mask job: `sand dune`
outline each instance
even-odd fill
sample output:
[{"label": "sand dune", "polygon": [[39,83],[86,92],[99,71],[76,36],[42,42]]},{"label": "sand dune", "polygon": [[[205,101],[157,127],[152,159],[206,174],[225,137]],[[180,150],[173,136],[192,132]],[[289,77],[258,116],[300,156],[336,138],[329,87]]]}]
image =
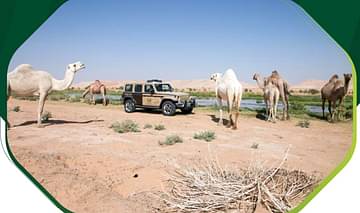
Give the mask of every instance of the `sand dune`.
[{"label": "sand dune", "polygon": [[[210,91],[214,90],[214,82],[210,80],[204,79],[197,79],[193,80],[169,80],[175,88],[182,90],[186,90],[190,89],[202,91]],[[290,90],[302,90],[315,89],[319,90],[328,80],[306,80],[296,84],[290,84]],[[116,89],[130,82],[145,82],[140,80],[101,80],[101,82],[111,89]],[[241,82],[244,89],[248,89],[254,91],[260,90],[259,89],[255,82]],[[82,89],[93,82],[81,82],[73,85],[74,88]],[[353,87],[352,86],[352,81],[349,88],[351,93]]]}]

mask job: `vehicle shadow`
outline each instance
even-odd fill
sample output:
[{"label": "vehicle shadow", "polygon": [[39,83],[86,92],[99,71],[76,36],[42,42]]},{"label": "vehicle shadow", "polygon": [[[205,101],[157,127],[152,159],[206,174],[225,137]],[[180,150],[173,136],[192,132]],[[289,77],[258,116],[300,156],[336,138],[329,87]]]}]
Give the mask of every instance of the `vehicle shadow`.
[{"label": "vehicle shadow", "polygon": [[[157,114],[162,115],[162,111],[159,109],[136,109],[136,111],[132,113],[138,113],[153,114]],[[194,114],[194,112],[190,113],[182,113],[181,111],[177,110],[175,115],[178,116],[178,115],[181,116],[189,115]]]},{"label": "vehicle shadow", "polygon": [[[104,122],[104,120],[94,120],[80,121],[76,121],[60,120],[56,120],[50,119],[50,120],[42,122],[42,124],[44,127],[47,126],[55,125],[66,124],[86,124],[96,122]],[[37,121],[35,120],[31,120],[33,121],[26,121],[20,124],[14,125],[13,127],[27,126],[35,124],[37,124]]]}]

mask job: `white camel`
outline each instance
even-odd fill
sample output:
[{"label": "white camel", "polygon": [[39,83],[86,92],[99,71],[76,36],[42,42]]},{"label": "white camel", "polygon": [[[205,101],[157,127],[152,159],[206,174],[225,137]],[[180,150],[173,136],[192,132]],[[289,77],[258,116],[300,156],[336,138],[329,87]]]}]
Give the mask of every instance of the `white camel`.
[{"label": "white camel", "polygon": [[277,111],[278,101],[280,96],[280,92],[278,88],[272,82],[269,78],[266,78],[262,79],[259,74],[255,73],[253,77],[253,80],[257,80],[256,81],[260,89],[262,89],[264,94],[263,95],[264,98],[267,121],[271,121],[275,122],[276,121]]},{"label": "white camel", "polygon": [[[228,127],[233,127],[233,129],[237,129],[237,124],[239,113],[240,105],[242,97],[242,86],[238,80],[235,73],[232,69],[227,69],[224,74],[216,73],[212,74],[210,79],[214,81],[216,85],[215,89],[216,97],[218,101],[218,104],[220,108],[219,113],[219,126],[223,121],[222,100],[226,100],[228,109],[229,117],[229,122]],[[233,114],[235,114],[235,119],[232,118]]]},{"label": "white camel", "polygon": [[7,99],[13,94],[19,96],[39,96],[38,112],[37,117],[37,121],[38,127],[42,127],[41,122],[41,117],[43,110],[45,101],[48,94],[53,90],[59,91],[60,90],[64,90],[70,87],[74,79],[75,73],[80,70],[85,68],[85,65],[80,62],[75,62],[67,66],[65,74],[65,78],[61,80],[54,79],[49,73],[44,71],[34,70],[32,66],[28,64],[22,64],[16,67],[13,71],[8,73],[7,78]]}]

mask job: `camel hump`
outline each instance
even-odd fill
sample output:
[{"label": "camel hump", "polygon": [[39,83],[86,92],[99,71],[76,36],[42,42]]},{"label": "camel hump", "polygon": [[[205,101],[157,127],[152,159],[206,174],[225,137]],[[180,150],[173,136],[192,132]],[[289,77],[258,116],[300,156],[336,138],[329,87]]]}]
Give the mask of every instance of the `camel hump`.
[{"label": "camel hump", "polygon": [[339,76],[336,74],[334,74],[329,80],[329,82],[334,82],[339,79]]},{"label": "camel hump", "polygon": [[230,68],[226,70],[222,78],[224,79],[233,80],[237,80],[237,77],[233,69]]},{"label": "camel hump", "polygon": [[26,73],[33,70],[33,67],[29,64],[21,64],[17,66],[14,70],[15,72],[19,72]]}]

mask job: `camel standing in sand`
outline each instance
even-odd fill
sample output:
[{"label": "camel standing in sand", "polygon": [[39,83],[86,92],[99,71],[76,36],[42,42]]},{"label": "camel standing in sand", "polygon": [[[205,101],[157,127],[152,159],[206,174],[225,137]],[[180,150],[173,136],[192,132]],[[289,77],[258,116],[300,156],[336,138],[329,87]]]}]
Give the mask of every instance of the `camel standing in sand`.
[{"label": "camel standing in sand", "polygon": [[[216,85],[215,90],[217,100],[220,108],[219,125],[223,122],[222,107],[222,100],[226,100],[227,102],[229,117],[229,122],[228,127],[233,127],[233,129],[237,129],[237,124],[239,113],[240,105],[242,97],[242,86],[238,80],[235,73],[232,69],[227,69],[223,75],[220,73],[215,73],[211,75],[211,80],[215,81]],[[233,119],[233,114],[235,114],[235,119]]]},{"label": "camel standing in sand", "polygon": [[262,79],[259,74],[255,73],[253,77],[253,80],[257,80],[256,81],[260,89],[262,89],[264,94],[263,94],[265,105],[267,120],[275,122],[276,120],[278,102],[280,93],[278,88],[268,79]]},{"label": "camel standing in sand", "polygon": [[289,115],[288,111],[289,109],[289,103],[288,101],[289,97],[288,97],[290,94],[287,81],[281,78],[279,74],[275,69],[269,77],[269,81],[279,89],[281,99],[282,99],[284,109],[283,110],[283,120],[287,120],[290,118]]},{"label": "camel standing in sand", "polygon": [[104,106],[107,105],[106,94],[106,89],[105,85],[100,82],[99,80],[95,80],[95,82],[91,84],[86,87],[84,93],[82,95],[83,98],[89,93],[91,97],[90,99],[92,100],[93,104],[96,104],[95,95],[93,94],[101,94],[103,98],[103,104]]},{"label": "camel standing in sand", "polygon": [[337,75],[333,75],[330,79],[321,89],[322,108],[323,114],[323,118],[325,118],[325,114],[324,110],[325,108],[325,101],[328,100],[328,108],[330,115],[331,119],[334,120],[334,116],[336,111],[336,103],[338,99],[339,101],[339,107],[343,106],[343,101],[348,91],[349,85],[349,83],[352,77],[351,73],[347,74],[344,74],[344,81],[340,80]]},{"label": "camel standing in sand", "polygon": [[34,70],[32,66],[28,64],[22,64],[16,67],[13,71],[8,73],[7,78],[7,98],[14,94],[18,96],[39,96],[39,103],[38,108],[37,121],[38,127],[42,127],[41,122],[41,117],[43,110],[46,98],[51,91],[55,90],[57,91],[64,90],[70,87],[74,79],[75,73],[80,70],[85,68],[85,65],[80,62],[74,62],[76,63],[69,64],[66,69],[65,76],[64,80],[58,80],[52,77],[49,73],[44,71]]}]

